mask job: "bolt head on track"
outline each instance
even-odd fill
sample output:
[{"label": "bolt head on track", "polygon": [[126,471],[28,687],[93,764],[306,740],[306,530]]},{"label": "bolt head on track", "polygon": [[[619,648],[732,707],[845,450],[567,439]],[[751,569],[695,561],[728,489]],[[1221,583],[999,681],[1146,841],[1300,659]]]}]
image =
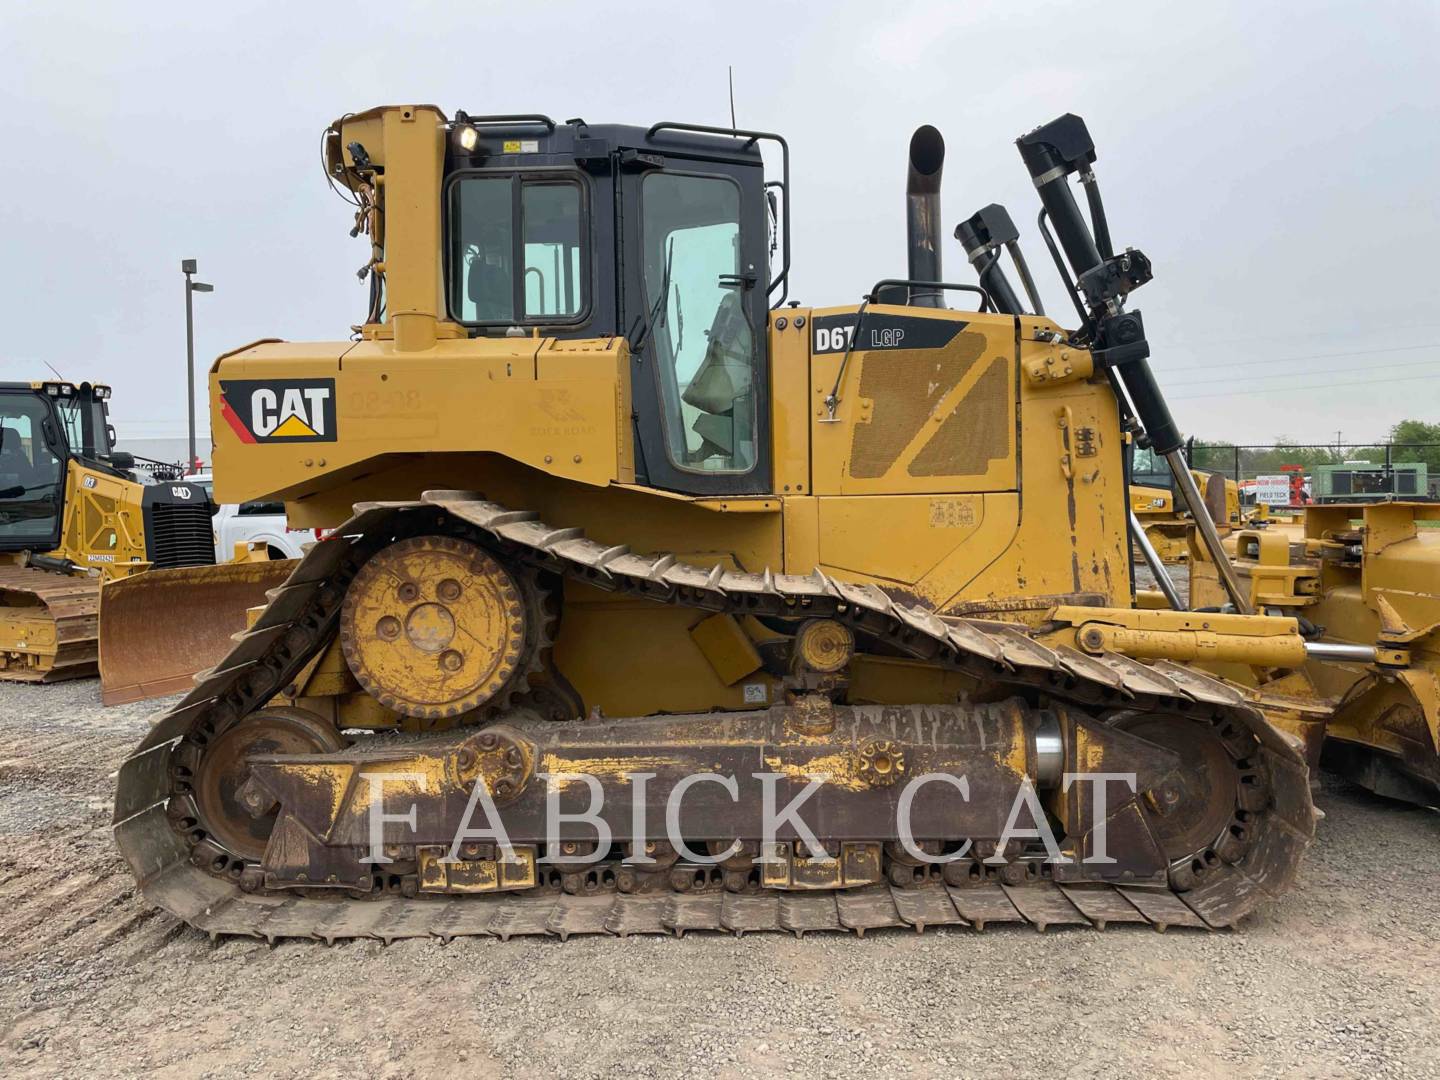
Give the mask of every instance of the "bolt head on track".
[{"label": "bolt head on track", "polygon": [[424,536],[403,540],[381,550],[362,567],[347,592],[341,614],[340,641],[347,664],[361,685],[387,707],[410,718],[433,719],[455,716],[481,706],[501,692],[521,667],[527,632],[525,608],[519,583],[491,553],[471,542],[452,537]]}]

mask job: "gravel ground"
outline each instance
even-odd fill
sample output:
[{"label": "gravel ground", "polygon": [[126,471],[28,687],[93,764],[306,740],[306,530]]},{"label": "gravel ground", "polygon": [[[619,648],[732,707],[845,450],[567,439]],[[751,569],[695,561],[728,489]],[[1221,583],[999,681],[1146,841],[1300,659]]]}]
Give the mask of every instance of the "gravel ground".
[{"label": "gravel ground", "polygon": [[[1182,598],[1188,599],[1189,579],[1189,564],[1179,564],[1167,567],[1166,572]],[[1143,562],[1137,561],[1135,575],[1136,587],[1142,589],[1159,590],[1154,576]]]},{"label": "gravel ground", "polygon": [[0,1076],[412,1076],[444,1071],[529,1077],[814,1075],[903,1075],[1428,1077],[1440,1074],[1440,950],[1435,937],[1440,850],[1440,814],[1384,802],[1335,780],[1323,779],[1318,801],[1327,814],[1297,889],[1235,932],[994,928],[793,939],[778,936],[599,939],[460,939],[446,946],[430,941],[265,944],[237,939],[214,943],[138,900],[107,831],[113,770],[144,731],[151,705],[102,710],[94,681],[44,687],[0,684]]}]

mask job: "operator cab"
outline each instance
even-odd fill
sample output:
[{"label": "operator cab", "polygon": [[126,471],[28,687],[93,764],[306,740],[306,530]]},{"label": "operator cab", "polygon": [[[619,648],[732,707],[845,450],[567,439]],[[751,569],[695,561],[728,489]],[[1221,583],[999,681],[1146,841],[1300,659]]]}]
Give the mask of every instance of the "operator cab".
[{"label": "operator cab", "polygon": [[40,383],[16,382],[0,383],[0,551],[31,549],[47,550],[60,541],[67,461],[73,456],[106,467],[95,459],[108,459],[113,452],[114,430],[109,426],[106,402],[110,393],[109,386],[52,381]]},{"label": "operator cab", "polygon": [[1130,458],[1130,484],[1174,491],[1174,477],[1169,463],[1166,458],[1148,447],[1142,448],[1131,442],[1128,447]]},{"label": "operator cab", "polygon": [[473,117],[458,113],[448,145],[443,211],[447,315],[477,336],[625,337],[630,342],[637,481],[692,494],[766,493],[771,489],[769,378],[766,335],[769,308],[783,303],[786,266],[771,271],[773,216],[759,143],[777,136],[673,124],[640,127],[553,121],[541,116]]}]

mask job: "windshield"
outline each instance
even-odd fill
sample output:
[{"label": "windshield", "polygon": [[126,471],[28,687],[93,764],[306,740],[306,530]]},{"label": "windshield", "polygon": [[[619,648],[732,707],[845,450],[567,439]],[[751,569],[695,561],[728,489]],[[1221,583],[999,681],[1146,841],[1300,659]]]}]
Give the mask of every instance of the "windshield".
[{"label": "windshield", "polygon": [[644,267],[650,323],[648,332],[662,395],[667,452],[675,466],[695,471],[744,473],[756,465],[754,372],[757,360],[753,333],[745,314],[741,273],[740,190],[730,179],[654,172],[646,176],[641,194]]},{"label": "windshield", "polygon": [[48,409],[41,398],[29,392],[0,394],[0,546],[9,549],[36,543],[43,551],[58,539],[63,464],[47,443],[43,432]]}]

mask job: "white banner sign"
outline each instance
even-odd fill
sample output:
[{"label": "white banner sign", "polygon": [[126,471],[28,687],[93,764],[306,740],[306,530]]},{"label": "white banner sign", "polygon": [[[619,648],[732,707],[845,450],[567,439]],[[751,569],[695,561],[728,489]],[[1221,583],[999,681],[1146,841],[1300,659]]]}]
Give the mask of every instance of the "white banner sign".
[{"label": "white banner sign", "polygon": [[1288,474],[1257,476],[1255,482],[1256,501],[1261,504],[1272,506],[1287,506],[1291,503],[1290,478]]}]

